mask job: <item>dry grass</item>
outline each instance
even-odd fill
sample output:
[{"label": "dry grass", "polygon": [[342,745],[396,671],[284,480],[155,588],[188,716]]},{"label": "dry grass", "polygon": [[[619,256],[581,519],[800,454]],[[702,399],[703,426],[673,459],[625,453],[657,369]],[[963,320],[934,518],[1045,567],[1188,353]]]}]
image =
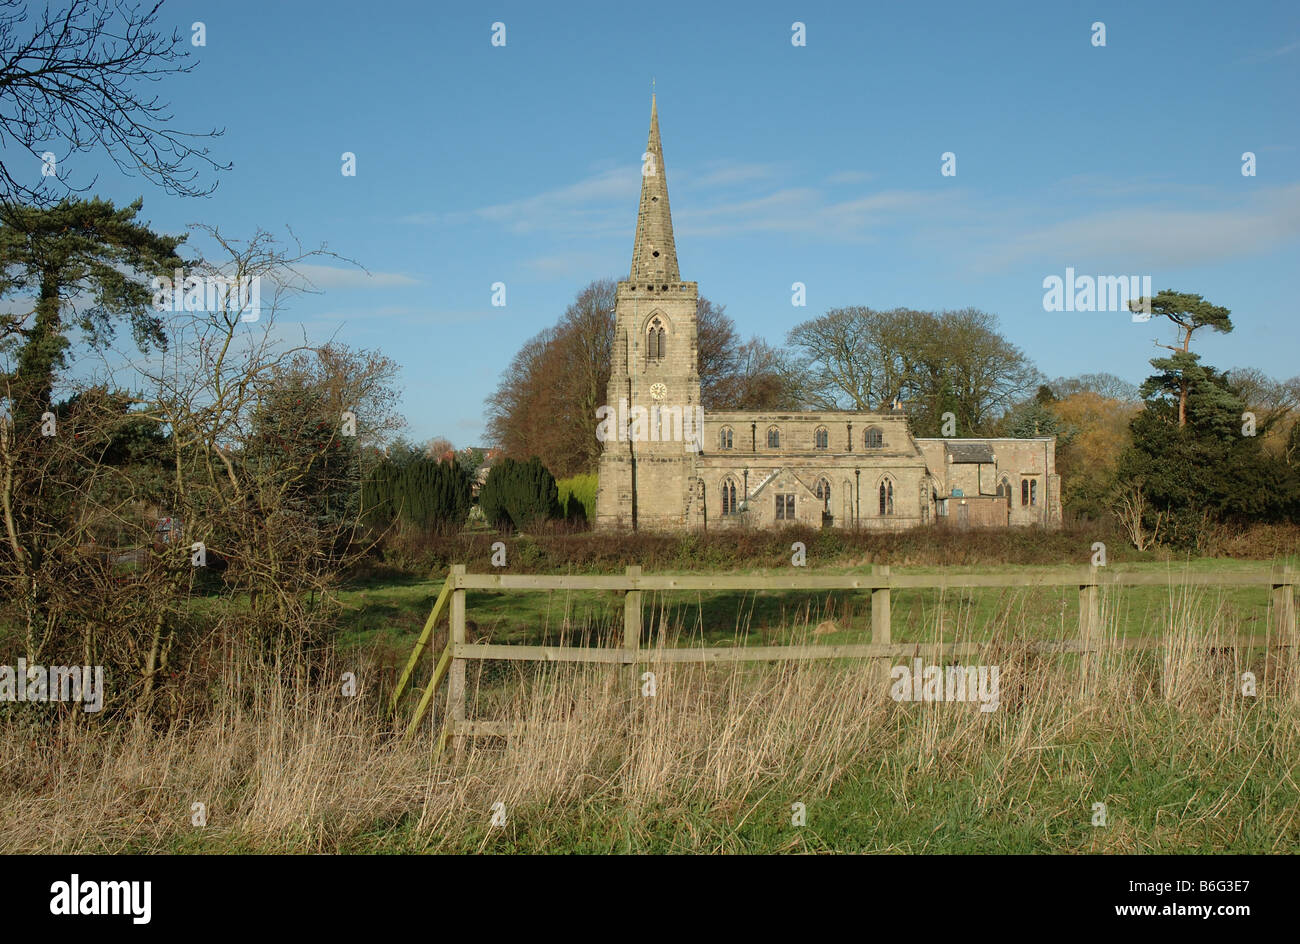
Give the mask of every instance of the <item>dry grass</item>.
[{"label": "dry grass", "polygon": [[[139,724],[114,728],[69,714],[53,728],[35,728],[12,716],[0,730],[0,852],[234,851],[1105,851],[1294,851],[1300,841],[1300,680],[1293,647],[1254,659],[1211,643],[1232,631],[1209,600],[1171,590],[1167,624],[1150,628],[1165,641],[1149,654],[1110,648],[1098,655],[1093,687],[1083,690],[1077,657],[1038,655],[1003,626],[980,662],[1000,665],[1001,708],[984,714],[975,705],[894,703],[880,665],[814,663],[708,666],[656,664],[656,696],[629,696],[630,680],[609,667],[550,666],[479,695],[478,710],[531,723],[510,742],[479,740],[437,761],[431,731],[403,744],[382,719],[375,690],[341,698],[337,686],[290,673],[241,670],[242,685],[227,684],[208,719],[161,732]],[[1259,697],[1242,697],[1240,673],[1250,667],[1259,676]],[[795,800],[807,805],[808,826],[792,827],[789,808]],[[1096,801],[1108,804],[1108,826],[1090,824]],[[495,803],[505,804],[506,826],[488,825]],[[207,826],[191,825],[194,803],[206,804]]]}]

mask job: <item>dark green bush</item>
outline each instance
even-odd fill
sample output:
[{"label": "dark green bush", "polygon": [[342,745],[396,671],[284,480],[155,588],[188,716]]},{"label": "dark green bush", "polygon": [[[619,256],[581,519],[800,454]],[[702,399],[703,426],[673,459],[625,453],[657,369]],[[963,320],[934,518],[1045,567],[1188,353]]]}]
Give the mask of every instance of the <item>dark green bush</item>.
[{"label": "dark green bush", "polygon": [[507,457],[492,467],[480,492],[479,504],[486,520],[494,527],[500,529],[513,528],[517,530],[533,528],[548,520],[562,517],[564,512],[560,505],[556,481],[536,456],[522,463]]},{"label": "dark green bush", "polygon": [[458,528],[466,519],[471,503],[471,484],[468,476],[460,466],[450,461],[435,462],[425,457],[401,464],[383,462],[373,470],[363,485],[362,499],[366,523],[376,527],[385,527],[398,519],[419,529],[437,529]]}]

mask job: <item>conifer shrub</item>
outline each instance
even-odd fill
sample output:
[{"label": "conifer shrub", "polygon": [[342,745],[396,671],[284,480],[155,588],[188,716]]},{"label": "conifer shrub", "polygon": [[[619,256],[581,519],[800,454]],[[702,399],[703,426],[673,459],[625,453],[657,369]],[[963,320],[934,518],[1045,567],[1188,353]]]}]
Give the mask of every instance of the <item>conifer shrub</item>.
[{"label": "conifer shrub", "polygon": [[526,463],[507,458],[493,465],[480,492],[479,505],[487,521],[496,528],[522,530],[562,516],[558,488],[554,478],[537,457],[532,457]]}]

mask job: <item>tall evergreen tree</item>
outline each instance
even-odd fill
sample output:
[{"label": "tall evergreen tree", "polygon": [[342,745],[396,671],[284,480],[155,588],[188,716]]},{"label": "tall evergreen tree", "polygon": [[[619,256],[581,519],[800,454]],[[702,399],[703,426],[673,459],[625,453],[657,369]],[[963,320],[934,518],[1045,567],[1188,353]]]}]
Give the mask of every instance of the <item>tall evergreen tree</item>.
[{"label": "tall evergreen tree", "polygon": [[[7,208],[0,230],[0,280],[5,293],[24,292],[36,295],[34,318],[29,326],[16,325],[18,339],[17,366],[8,380],[14,401],[14,419],[18,435],[30,435],[47,406],[57,371],[66,365],[67,331],[75,326],[83,331],[93,345],[112,339],[115,321],[125,318],[140,349],[165,344],[162,322],[152,307],[153,292],[146,279],[184,267],[175,251],[185,238],[160,235],[136,219],[142,206],[141,199],[120,210],[107,200],[67,199],[50,208]],[[71,302],[87,298],[91,303],[75,310],[70,322],[64,319]]]},{"label": "tall evergreen tree", "polygon": [[1181,339],[1177,345],[1159,345],[1173,352],[1171,357],[1153,359],[1151,363],[1160,371],[1162,389],[1176,391],[1178,396],[1178,424],[1181,428],[1187,424],[1188,397],[1193,386],[1204,380],[1203,368],[1198,367],[1198,357],[1189,351],[1193,333],[1205,326],[1223,334],[1233,331],[1229,309],[1209,303],[1200,295],[1163,290],[1153,297],[1130,301],[1129,308],[1135,312],[1149,305],[1151,312],[1167,318],[1180,331]]}]

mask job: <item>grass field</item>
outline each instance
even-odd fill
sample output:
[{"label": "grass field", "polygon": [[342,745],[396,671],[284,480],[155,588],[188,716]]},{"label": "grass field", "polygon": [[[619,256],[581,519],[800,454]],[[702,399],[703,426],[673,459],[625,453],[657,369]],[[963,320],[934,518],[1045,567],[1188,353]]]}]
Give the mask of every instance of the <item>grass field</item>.
[{"label": "grass field", "polygon": [[[986,641],[979,662],[1000,667],[1000,707],[985,714],[974,704],[894,702],[879,666],[856,660],[704,665],[653,663],[658,692],[645,698],[612,666],[480,662],[470,672],[470,718],[526,721],[519,736],[468,740],[460,753],[435,754],[437,729],[431,725],[404,742],[383,704],[395,666],[403,662],[443,580],[396,579],[350,587],[342,593],[344,636],[317,673],[229,665],[213,682],[211,713],[160,730],[145,721],[103,726],[75,711],[52,717],[41,705],[14,706],[0,734],[0,852],[601,852],[1292,853],[1300,850],[1300,664],[1295,647],[1245,653],[1223,647],[1227,636],[1265,629],[1267,590],[1184,592],[1176,587],[1180,572],[1260,568],[1258,561],[1196,560],[1178,564],[1128,563],[1126,569],[1170,573],[1171,586],[1107,592],[1102,612],[1107,635],[1160,634],[1163,643],[1152,651],[1103,650],[1091,686],[1081,684],[1079,657],[1035,653],[1028,639],[1076,636],[1076,590],[893,591],[893,638],[902,641],[959,637]],[[868,594],[755,593],[679,594],[644,601],[674,645],[857,641],[869,638]],[[530,643],[619,628],[621,601],[612,593],[469,593],[468,614],[476,638]],[[346,670],[359,675],[358,697],[341,698],[337,681]],[[1257,694],[1242,691],[1246,669],[1258,676]],[[192,823],[193,804],[204,804],[206,825]]]},{"label": "grass field", "polygon": [[[1258,696],[1242,695],[1237,664],[1200,644],[1237,628],[1199,609],[1172,611],[1166,645],[1155,653],[1105,652],[1092,690],[1082,690],[1074,663],[1031,653],[1010,630],[992,633],[986,658],[1001,668],[1001,705],[989,714],[971,704],[894,702],[867,665],[815,662],[772,665],[657,666],[659,691],[653,699],[630,694],[610,667],[550,666],[518,685],[496,687],[503,714],[530,722],[526,732],[509,740],[476,739],[459,755],[435,756],[433,730],[406,742],[394,737],[371,687],[355,699],[340,699],[336,685],[248,670],[238,685],[228,679],[213,717],[160,731],[143,724],[97,730],[72,718],[37,740],[10,725],[0,743],[0,852],[614,852],[1285,853],[1300,850],[1300,671],[1292,654],[1261,664]],[[206,825],[192,825],[194,803],[205,804]]]}]

